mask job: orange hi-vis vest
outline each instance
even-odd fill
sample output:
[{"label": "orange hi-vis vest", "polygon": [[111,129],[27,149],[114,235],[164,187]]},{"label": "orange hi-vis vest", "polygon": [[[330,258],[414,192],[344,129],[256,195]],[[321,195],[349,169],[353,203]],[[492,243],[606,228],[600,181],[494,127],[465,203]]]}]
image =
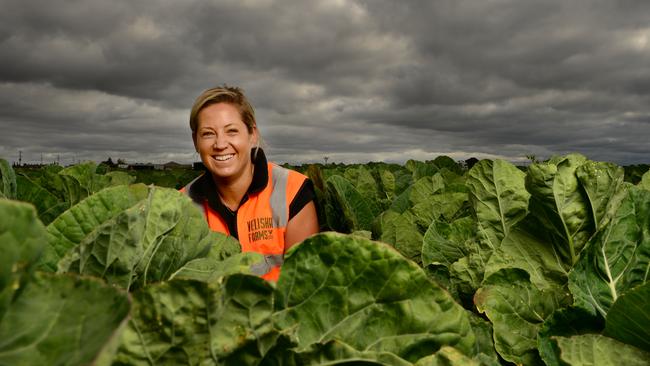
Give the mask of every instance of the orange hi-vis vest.
[{"label": "orange hi-vis vest", "polygon": [[[284,168],[272,163],[267,163],[268,171],[268,179],[264,188],[260,192],[247,193],[248,199],[236,210],[237,235],[243,252],[255,252],[264,255],[264,263],[257,263],[250,268],[253,273],[271,281],[277,281],[283,261],[285,249],[285,234],[288,221],[290,204],[297,194],[307,177],[295,171]],[[231,235],[228,226],[218,212],[213,209],[205,198],[198,202],[196,196],[191,193],[196,182],[205,177],[202,175],[186,185],[181,191],[189,195],[203,212],[210,228],[215,231]]]}]

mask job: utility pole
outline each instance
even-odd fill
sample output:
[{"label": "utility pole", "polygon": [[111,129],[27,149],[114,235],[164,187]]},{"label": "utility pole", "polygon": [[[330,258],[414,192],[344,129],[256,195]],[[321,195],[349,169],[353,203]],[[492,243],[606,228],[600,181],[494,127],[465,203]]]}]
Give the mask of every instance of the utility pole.
[{"label": "utility pole", "polygon": [[22,152],[23,151],[19,150],[19,164],[17,165],[22,166]]}]

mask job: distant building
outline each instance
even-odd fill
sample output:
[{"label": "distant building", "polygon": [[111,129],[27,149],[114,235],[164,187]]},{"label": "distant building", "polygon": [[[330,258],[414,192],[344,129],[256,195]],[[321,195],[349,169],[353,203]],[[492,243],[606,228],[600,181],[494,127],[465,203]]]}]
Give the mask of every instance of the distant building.
[{"label": "distant building", "polygon": [[131,170],[154,170],[155,168],[154,164],[148,163],[136,163],[128,166],[128,169]]}]

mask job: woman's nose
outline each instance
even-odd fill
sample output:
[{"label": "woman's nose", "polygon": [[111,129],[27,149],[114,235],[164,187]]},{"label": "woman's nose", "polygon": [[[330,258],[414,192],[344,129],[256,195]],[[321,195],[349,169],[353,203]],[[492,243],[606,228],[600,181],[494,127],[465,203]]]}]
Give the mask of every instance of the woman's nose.
[{"label": "woman's nose", "polygon": [[225,137],[221,136],[217,136],[215,139],[213,146],[214,149],[223,149],[227,147],[227,140]]}]

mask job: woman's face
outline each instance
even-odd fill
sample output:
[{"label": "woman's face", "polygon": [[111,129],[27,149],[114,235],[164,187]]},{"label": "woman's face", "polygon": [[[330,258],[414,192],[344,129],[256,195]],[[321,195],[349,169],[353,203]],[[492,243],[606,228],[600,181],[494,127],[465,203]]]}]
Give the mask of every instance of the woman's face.
[{"label": "woman's face", "polygon": [[252,168],[251,157],[251,150],[257,142],[257,131],[255,127],[250,133],[242,120],[239,110],[233,105],[226,103],[216,103],[202,109],[197,116],[198,124],[196,133],[193,135],[194,143],[203,163],[216,179],[236,179],[250,173]]}]

